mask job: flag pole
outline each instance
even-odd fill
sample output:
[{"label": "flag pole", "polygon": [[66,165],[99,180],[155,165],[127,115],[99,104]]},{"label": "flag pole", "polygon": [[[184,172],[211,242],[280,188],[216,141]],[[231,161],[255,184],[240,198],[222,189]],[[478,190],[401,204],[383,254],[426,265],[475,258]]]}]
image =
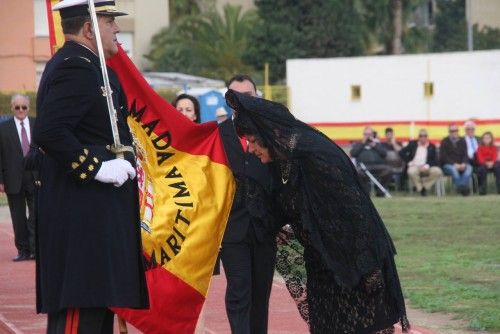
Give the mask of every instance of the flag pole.
[{"label": "flag pole", "polygon": [[124,153],[128,151],[133,153],[133,148],[129,146],[125,146],[121,144],[117,123],[117,113],[113,103],[111,86],[110,85],[108,73],[100,34],[94,2],[94,0],[88,0],[89,11],[96,40],[98,55],[100,63],[104,86],[102,88],[103,92],[102,93],[106,98],[112,132],[113,138],[113,144],[108,147],[110,151],[114,153],[117,158],[124,159]]}]

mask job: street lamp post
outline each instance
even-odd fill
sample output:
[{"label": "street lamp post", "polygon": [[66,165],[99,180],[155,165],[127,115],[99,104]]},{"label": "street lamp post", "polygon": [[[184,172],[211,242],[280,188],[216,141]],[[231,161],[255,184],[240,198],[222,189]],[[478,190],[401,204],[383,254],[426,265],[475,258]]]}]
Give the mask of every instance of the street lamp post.
[{"label": "street lamp post", "polygon": [[468,51],[473,51],[473,36],[472,15],[472,0],[466,0],[466,11],[467,31],[467,39]]}]

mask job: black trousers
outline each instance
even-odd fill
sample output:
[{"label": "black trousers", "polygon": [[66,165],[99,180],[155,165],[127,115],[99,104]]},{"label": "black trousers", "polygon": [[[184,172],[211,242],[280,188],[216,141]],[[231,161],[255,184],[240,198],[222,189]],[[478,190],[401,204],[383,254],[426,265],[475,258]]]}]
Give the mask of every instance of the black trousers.
[{"label": "black trousers", "polygon": [[25,173],[22,186],[20,192],[15,194],[7,194],[7,198],[9,206],[13,227],[15,239],[15,245],[19,254],[35,254],[35,227],[34,204],[34,182],[33,178],[29,173]]},{"label": "black trousers", "polygon": [[478,179],[479,192],[483,194],[487,193],[487,173],[490,172],[494,174],[495,176],[496,182],[497,192],[500,193],[500,162],[497,161],[490,170],[485,165],[481,165],[477,166],[476,171],[476,172]]},{"label": "black trousers", "polygon": [[222,243],[222,262],[227,280],[227,286],[225,298],[226,309],[232,333],[237,334],[267,334],[268,322],[268,313],[269,301],[273,280],[276,258],[276,244],[275,240],[261,242],[256,239],[254,228],[250,226],[246,238],[238,243]]},{"label": "black trousers", "polygon": [[48,317],[47,334],[113,334],[113,327],[114,315],[108,308],[71,308],[55,313],[49,313]]}]

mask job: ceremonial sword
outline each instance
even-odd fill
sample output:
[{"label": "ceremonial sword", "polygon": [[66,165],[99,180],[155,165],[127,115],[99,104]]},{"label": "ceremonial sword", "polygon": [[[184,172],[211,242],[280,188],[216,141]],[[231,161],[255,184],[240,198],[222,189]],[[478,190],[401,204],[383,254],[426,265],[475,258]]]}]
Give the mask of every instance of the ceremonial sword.
[{"label": "ceremonial sword", "polygon": [[[113,138],[113,144],[106,147],[119,159],[124,159],[124,152],[134,152],[132,147],[123,145],[120,140],[117,122],[117,115],[112,98],[112,93],[103,49],[94,2],[93,0],[88,0],[88,3],[91,20],[95,35],[98,53],[102,74],[104,86],[103,89],[103,94],[106,98]],[[128,333],[126,322],[122,318],[118,316],[119,333]]]},{"label": "ceremonial sword", "polygon": [[113,144],[106,147],[115,154],[118,159],[124,159],[124,152],[130,152],[134,153],[133,147],[123,145],[120,140],[117,122],[117,113],[113,103],[111,86],[110,85],[108,73],[100,34],[94,2],[93,0],[87,0],[92,24],[94,31],[102,74],[104,86],[103,89],[103,94],[106,98],[111,127],[113,138]]}]

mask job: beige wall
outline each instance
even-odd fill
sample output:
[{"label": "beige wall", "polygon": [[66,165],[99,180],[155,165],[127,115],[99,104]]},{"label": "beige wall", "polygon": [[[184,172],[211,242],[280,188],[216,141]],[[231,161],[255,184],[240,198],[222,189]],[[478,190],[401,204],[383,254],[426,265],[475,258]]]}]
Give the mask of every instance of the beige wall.
[{"label": "beige wall", "polygon": [[33,1],[27,0],[1,0],[0,21],[2,24],[2,29],[0,29],[0,91],[4,92],[25,91],[32,91],[36,89],[36,62],[47,61],[50,56],[49,44],[47,38],[35,38],[34,33],[34,6]]},{"label": "beige wall", "polygon": [[477,24],[481,27],[486,25],[492,27],[496,28],[500,28],[500,0],[471,0],[472,7],[471,13],[472,15],[472,22]]},{"label": "beige wall", "polygon": [[142,56],[148,53],[150,49],[151,38],[163,28],[169,25],[169,0],[120,0],[116,3],[118,7],[129,13],[129,15],[118,19],[118,23],[123,33],[129,33],[133,34],[133,52],[132,57],[135,64],[142,70],[147,69],[149,65],[148,61]]}]

